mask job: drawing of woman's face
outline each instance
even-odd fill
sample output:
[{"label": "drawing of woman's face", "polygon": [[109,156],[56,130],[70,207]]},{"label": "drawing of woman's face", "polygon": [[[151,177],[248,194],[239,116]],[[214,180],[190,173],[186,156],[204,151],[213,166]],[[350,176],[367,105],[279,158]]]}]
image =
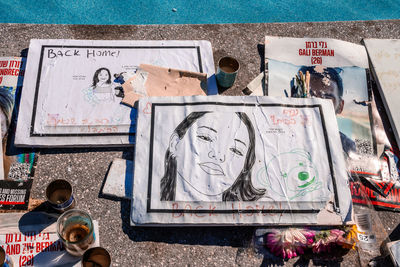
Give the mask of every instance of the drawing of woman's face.
[{"label": "drawing of woman's face", "polygon": [[231,186],[240,174],[244,166],[246,157],[249,147],[249,136],[248,131],[245,125],[235,113],[220,113],[212,112],[206,114],[198,119],[188,130],[183,138],[177,142],[174,153],[178,163],[177,167],[178,179],[184,179],[191,189],[196,191],[201,194],[211,196],[216,196],[221,194]]},{"label": "drawing of woman's face", "polygon": [[103,82],[101,83],[107,82],[109,78],[110,78],[107,70],[103,69],[103,71],[102,69],[98,75],[99,82]]}]

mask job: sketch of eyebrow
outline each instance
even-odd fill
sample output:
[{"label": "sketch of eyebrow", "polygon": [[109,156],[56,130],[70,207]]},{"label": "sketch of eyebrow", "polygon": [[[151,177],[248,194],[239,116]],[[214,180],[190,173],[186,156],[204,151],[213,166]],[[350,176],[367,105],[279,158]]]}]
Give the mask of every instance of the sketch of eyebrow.
[{"label": "sketch of eyebrow", "polygon": [[247,147],[247,145],[242,141],[238,139],[235,139],[233,140],[241,143]]},{"label": "sketch of eyebrow", "polygon": [[210,127],[206,126],[201,126],[197,128],[206,128],[210,130],[215,132],[216,133],[218,132],[214,129]]}]

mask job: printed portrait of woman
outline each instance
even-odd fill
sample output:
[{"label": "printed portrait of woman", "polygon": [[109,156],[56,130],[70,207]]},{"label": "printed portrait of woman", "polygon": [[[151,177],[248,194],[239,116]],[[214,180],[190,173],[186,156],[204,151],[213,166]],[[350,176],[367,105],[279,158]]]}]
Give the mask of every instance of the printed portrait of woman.
[{"label": "printed portrait of woman", "polygon": [[96,98],[97,100],[102,101],[113,101],[114,99],[114,87],[112,83],[112,79],[111,74],[109,69],[103,67],[101,68],[100,68],[94,73],[92,86],[91,86],[93,94]]},{"label": "printed portrait of woman", "polygon": [[168,148],[165,155],[165,171],[160,183],[160,201],[254,201],[264,196],[265,190],[255,188],[252,183],[251,174],[252,168],[255,162],[255,135],[254,128],[248,116],[242,112],[231,113],[217,112],[192,112],[179,124],[171,135]]}]

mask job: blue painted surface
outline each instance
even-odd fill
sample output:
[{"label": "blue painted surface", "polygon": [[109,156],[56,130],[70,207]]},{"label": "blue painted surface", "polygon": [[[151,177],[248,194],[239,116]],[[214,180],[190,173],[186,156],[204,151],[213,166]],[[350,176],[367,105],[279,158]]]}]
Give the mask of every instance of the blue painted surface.
[{"label": "blue painted surface", "polygon": [[125,25],[134,24],[203,24],[226,23],[296,22],[317,21],[339,21],[396,19],[400,19],[400,0],[340,0],[336,1],[320,0],[302,1],[288,0],[284,1],[268,0],[134,0],[127,1],[117,0],[85,0],[0,0],[0,23],[32,23],[55,24],[121,24]]}]

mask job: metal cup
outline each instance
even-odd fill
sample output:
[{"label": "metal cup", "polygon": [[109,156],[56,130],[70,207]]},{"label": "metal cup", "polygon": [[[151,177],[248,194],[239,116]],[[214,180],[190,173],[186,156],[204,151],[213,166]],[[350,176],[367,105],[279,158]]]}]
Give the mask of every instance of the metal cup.
[{"label": "metal cup", "polygon": [[74,208],[76,204],[75,200],[73,196],[73,190],[71,184],[67,181],[63,179],[58,179],[53,181],[47,186],[46,191],[46,195],[49,206],[59,213],[62,213],[67,210]]},{"label": "metal cup", "polygon": [[88,249],[84,254],[82,258],[82,267],[94,267],[92,266],[101,267],[107,267],[111,266],[111,257],[107,250],[101,247],[93,247],[95,248]]},{"label": "metal cup", "polygon": [[229,88],[234,84],[240,65],[238,61],[234,58],[230,57],[223,57],[219,60],[218,65],[216,77],[218,85],[223,88]]},{"label": "metal cup", "polygon": [[13,267],[14,265],[12,260],[11,257],[8,256],[3,248],[0,245],[0,266],[3,267]]},{"label": "metal cup", "polygon": [[82,256],[86,250],[88,250],[95,242],[95,238],[94,227],[93,222],[89,214],[85,212],[80,210],[73,209],[68,211],[67,211],[60,216],[57,221],[57,233],[61,241],[62,241],[67,252],[75,256]]}]

